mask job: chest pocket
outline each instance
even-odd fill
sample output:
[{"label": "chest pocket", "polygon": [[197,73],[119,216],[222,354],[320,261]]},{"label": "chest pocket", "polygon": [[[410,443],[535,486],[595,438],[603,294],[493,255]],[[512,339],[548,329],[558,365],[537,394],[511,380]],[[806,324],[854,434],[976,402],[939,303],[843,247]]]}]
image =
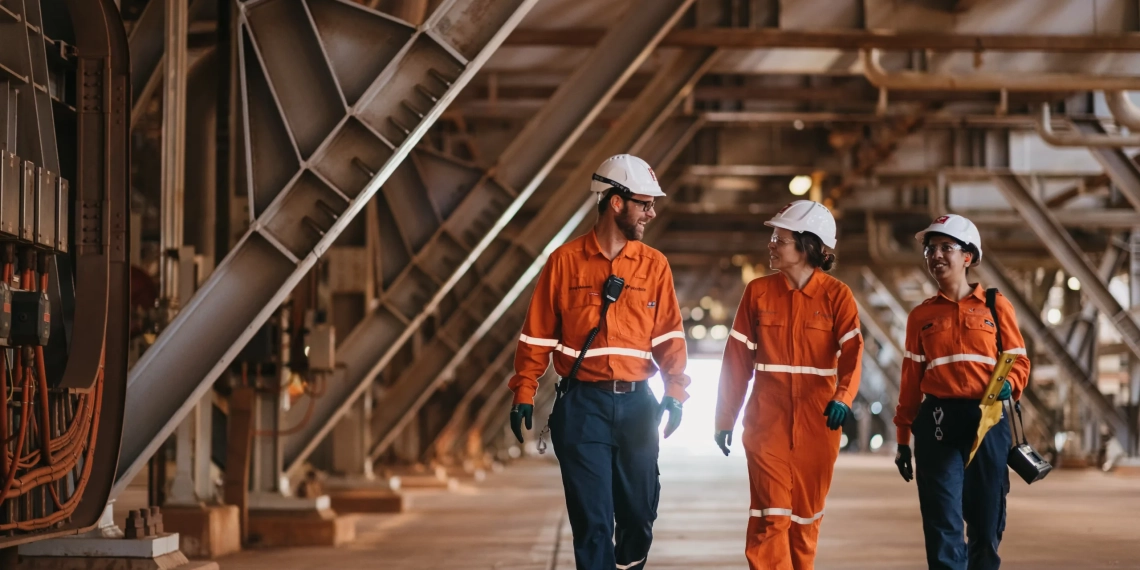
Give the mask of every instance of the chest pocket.
[{"label": "chest pocket", "polygon": [[757,316],[754,325],[755,337],[757,344],[757,362],[772,364],[786,364],[791,342],[787,320],[785,315],[771,310],[757,309],[755,313]]},{"label": "chest pocket", "polygon": [[628,279],[619,299],[616,307],[611,307],[611,311],[615,312],[615,319],[610,322],[621,325],[616,327],[621,336],[634,343],[631,347],[639,347],[643,344],[648,345],[651,339],[658,308],[657,291],[652,287],[646,274],[640,274]]},{"label": "chest pocket", "polygon": [[995,324],[990,316],[968,316],[964,318],[965,332],[963,341],[968,351],[980,354],[989,355],[996,354],[996,328]]},{"label": "chest pocket", "polygon": [[601,283],[596,284],[585,278],[575,278],[569,285],[561,302],[562,340],[569,345],[574,345],[586,337],[591,329],[598,324],[600,315],[601,297]]}]

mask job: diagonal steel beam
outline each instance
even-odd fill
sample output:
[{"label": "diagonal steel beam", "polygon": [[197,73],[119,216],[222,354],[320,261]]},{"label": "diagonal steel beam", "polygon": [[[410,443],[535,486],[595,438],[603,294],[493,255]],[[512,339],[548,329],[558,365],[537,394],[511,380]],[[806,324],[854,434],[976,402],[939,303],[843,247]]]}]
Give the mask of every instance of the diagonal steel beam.
[{"label": "diagonal steel beam", "polygon": [[307,0],[303,2],[255,2],[239,4],[238,48],[243,107],[245,182],[251,198],[251,228],[134,367],[128,379],[127,416],[117,480],[112,498],[124,489],[249,340],[370,199],[382,188],[438,117],[538,0],[442,0],[423,26],[414,28],[384,15],[341,0]]},{"label": "diagonal steel beam", "polygon": [[[493,327],[498,331],[489,343],[497,347],[511,342],[521,323],[499,323],[500,317],[521,300],[521,293],[537,275],[550,252],[570,238],[596,203],[592,196],[579,203],[575,200],[582,195],[582,180],[588,180],[596,165],[609,156],[624,151],[641,154],[659,128],[713,61],[716,53],[710,49],[680,53],[673,63],[659,72],[602,140],[598,142],[567,178],[565,183],[548,198],[539,212],[516,237],[513,243],[496,261],[483,280],[481,287],[488,291],[507,291],[493,307],[468,302],[468,313],[481,314],[477,327],[467,335],[465,342],[449,355],[441,344],[427,351],[434,356],[447,353],[451,358],[442,362],[433,358],[421,358],[399,379],[391,391],[390,406],[377,416],[375,443],[370,455],[374,460],[382,454],[440,383],[465,366],[464,362]],[[646,156],[647,161],[661,172],[670,166],[661,162],[677,144],[662,145],[663,157]],[[453,320],[444,325],[444,330],[463,325]],[[692,133],[691,128],[681,133]]]},{"label": "diagonal steel beam", "polygon": [[1080,393],[1084,398],[1118,434],[1124,437],[1129,433],[1124,415],[1111,404],[1099,390],[1095,382],[1084,368],[1067,349],[1064,342],[1056,335],[1053,329],[1040,320],[1039,314],[1020,293],[1014,284],[1006,278],[1006,271],[992,253],[987,253],[976,268],[980,277],[994,286],[998,287],[1014,308],[1022,331],[1029,333],[1043,350],[1037,351],[1049,356],[1077,387]]},{"label": "diagonal steel beam", "polygon": [[[1105,172],[1127,200],[1131,203],[1134,209],[1140,210],[1140,168],[1122,148],[1098,147],[1089,147],[1088,151],[1099,164],[1103,167]],[[1087,135],[1104,136],[1107,132],[1098,120],[1078,120],[1073,122],[1076,129]]]},{"label": "diagonal steel beam", "polygon": [[1091,301],[1108,319],[1120,333],[1125,345],[1134,356],[1140,357],[1140,327],[1133,316],[1117,302],[1068,232],[1061,226],[1040,201],[1033,195],[1020,178],[1013,175],[1000,175],[994,177],[995,184],[1009,202],[1025,220],[1027,224],[1068,273],[1077,277],[1085,288]]},{"label": "diagonal steel beam", "polygon": [[[467,272],[483,256],[496,254],[491,248],[499,233],[530,198],[539,185],[629,77],[653,51],[657,42],[694,0],[640,0],[629,8],[625,17],[613,24],[612,30],[513,141],[478,186],[520,188],[510,201],[491,201],[476,208],[494,223],[470,228],[468,239],[479,243],[462,255],[445,250],[439,258],[425,258],[417,274],[437,275],[442,281],[429,296],[415,289],[396,294],[389,291],[380,307],[366,316],[338,348],[338,357],[347,370],[314,405],[313,417],[301,430],[282,441],[286,473],[295,473],[309,455],[427,317],[437,310],[453,288],[459,287],[448,303],[458,312],[439,315],[451,325],[440,328],[422,356],[431,361],[447,361],[471,335],[482,314],[506,289],[477,287],[479,278]],[[398,410],[412,402],[393,386],[386,401],[378,401],[376,421],[380,421],[388,409]],[[455,217],[473,216],[460,207]],[[440,228],[445,238],[448,228]]]}]

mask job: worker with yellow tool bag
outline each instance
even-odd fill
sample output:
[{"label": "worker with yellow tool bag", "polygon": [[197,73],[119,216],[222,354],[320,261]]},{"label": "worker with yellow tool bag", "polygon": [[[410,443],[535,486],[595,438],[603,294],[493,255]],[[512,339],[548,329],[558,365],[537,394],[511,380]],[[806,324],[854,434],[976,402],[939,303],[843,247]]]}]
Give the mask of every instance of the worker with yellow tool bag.
[{"label": "worker with yellow tool bag", "polygon": [[[980,261],[982,253],[979,231],[971,221],[955,214],[938,217],[928,228],[915,235],[923,243],[927,269],[939,285],[939,293],[911,311],[906,328],[905,356],[896,416],[898,451],[895,462],[903,479],[909,482],[916,474],[929,569],[978,570],[998,569],[1000,565],[998,549],[1005,525],[1007,493],[1009,489],[1007,459],[1011,446],[1010,423],[999,420],[979,441],[979,426],[988,400],[1017,400],[1027,384],[1030,366],[1012,305],[995,290],[986,291],[968,281],[969,268]],[[917,472],[912,467],[910,442],[913,429]],[[970,457],[976,443],[976,455]]]},{"label": "worker with yellow tool bag", "polygon": [[[658,426],[667,412],[669,418],[663,434],[667,437],[679,426],[689,378],[684,373],[687,357],[683,328],[671,270],[664,255],[641,242],[646,224],[655,217],[654,200],[665,195],[647,162],[630,155],[617,155],[605,161],[592,176],[591,190],[597,194],[599,219],[591,231],[553,251],[539,275],[516,351],[514,377],[508,382],[515,395],[510,425],[521,443],[523,425],[532,428],[533,402],[539,379],[552,361],[561,379],[550,421],[550,436],[560,465],[572,536],[577,569],[643,569],[650,546],[660,491],[657,464],[659,447]],[[664,396],[659,404],[645,381],[659,369],[664,382]]]}]

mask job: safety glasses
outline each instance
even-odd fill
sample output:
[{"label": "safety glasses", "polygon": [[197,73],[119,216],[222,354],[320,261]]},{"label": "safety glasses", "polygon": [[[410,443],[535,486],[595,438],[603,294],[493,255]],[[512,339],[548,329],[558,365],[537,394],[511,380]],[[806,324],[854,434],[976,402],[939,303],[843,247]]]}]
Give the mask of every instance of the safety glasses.
[{"label": "safety glasses", "polygon": [[626,197],[622,196],[623,199],[629,202],[634,202],[640,205],[644,212],[648,212],[654,209],[655,205],[655,200],[650,200],[646,201],[644,200],[640,200],[630,197]]},{"label": "safety glasses", "polygon": [[770,243],[774,243],[778,246],[782,246],[794,244],[794,240],[784,238],[780,238],[777,234],[773,233],[770,238]]},{"label": "safety glasses", "polygon": [[925,257],[929,258],[939,251],[944,255],[948,255],[954,251],[962,251],[962,245],[955,243],[943,243],[941,244],[932,244],[925,247],[923,251]]}]

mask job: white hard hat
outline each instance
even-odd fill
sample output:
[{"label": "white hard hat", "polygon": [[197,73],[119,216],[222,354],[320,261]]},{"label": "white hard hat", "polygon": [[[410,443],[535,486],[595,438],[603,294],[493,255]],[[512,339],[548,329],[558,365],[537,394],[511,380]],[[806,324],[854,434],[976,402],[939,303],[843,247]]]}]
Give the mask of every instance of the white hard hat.
[{"label": "white hard hat", "polygon": [[599,198],[612,187],[627,191],[634,194],[646,195],[654,197],[661,197],[665,196],[651,167],[643,160],[635,156],[627,154],[620,154],[609,158],[601,164],[592,176],[591,191],[599,194]]},{"label": "white hard hat", "polygon": [[793,232],[808,232],[818,236],[825,246],[834,249],[836,245],[836,225],[834,217],[827,208],[820,203],[808,200],[799,200],[790,203],[784,207],[770,220],[765,222],[766,226],[786,229]]},{"label": "white hard hat", "polygon": [[919,242],[924,241],[925,235],[932,232],[946,235],[977,248],[977,258],[972,260],[971,265],[975,265],[980,261],[982,254],[982,248],[980,234],[975,224],[965,217],[953,214],[937,217],[929,227],[917,233],[915,237]]}]

